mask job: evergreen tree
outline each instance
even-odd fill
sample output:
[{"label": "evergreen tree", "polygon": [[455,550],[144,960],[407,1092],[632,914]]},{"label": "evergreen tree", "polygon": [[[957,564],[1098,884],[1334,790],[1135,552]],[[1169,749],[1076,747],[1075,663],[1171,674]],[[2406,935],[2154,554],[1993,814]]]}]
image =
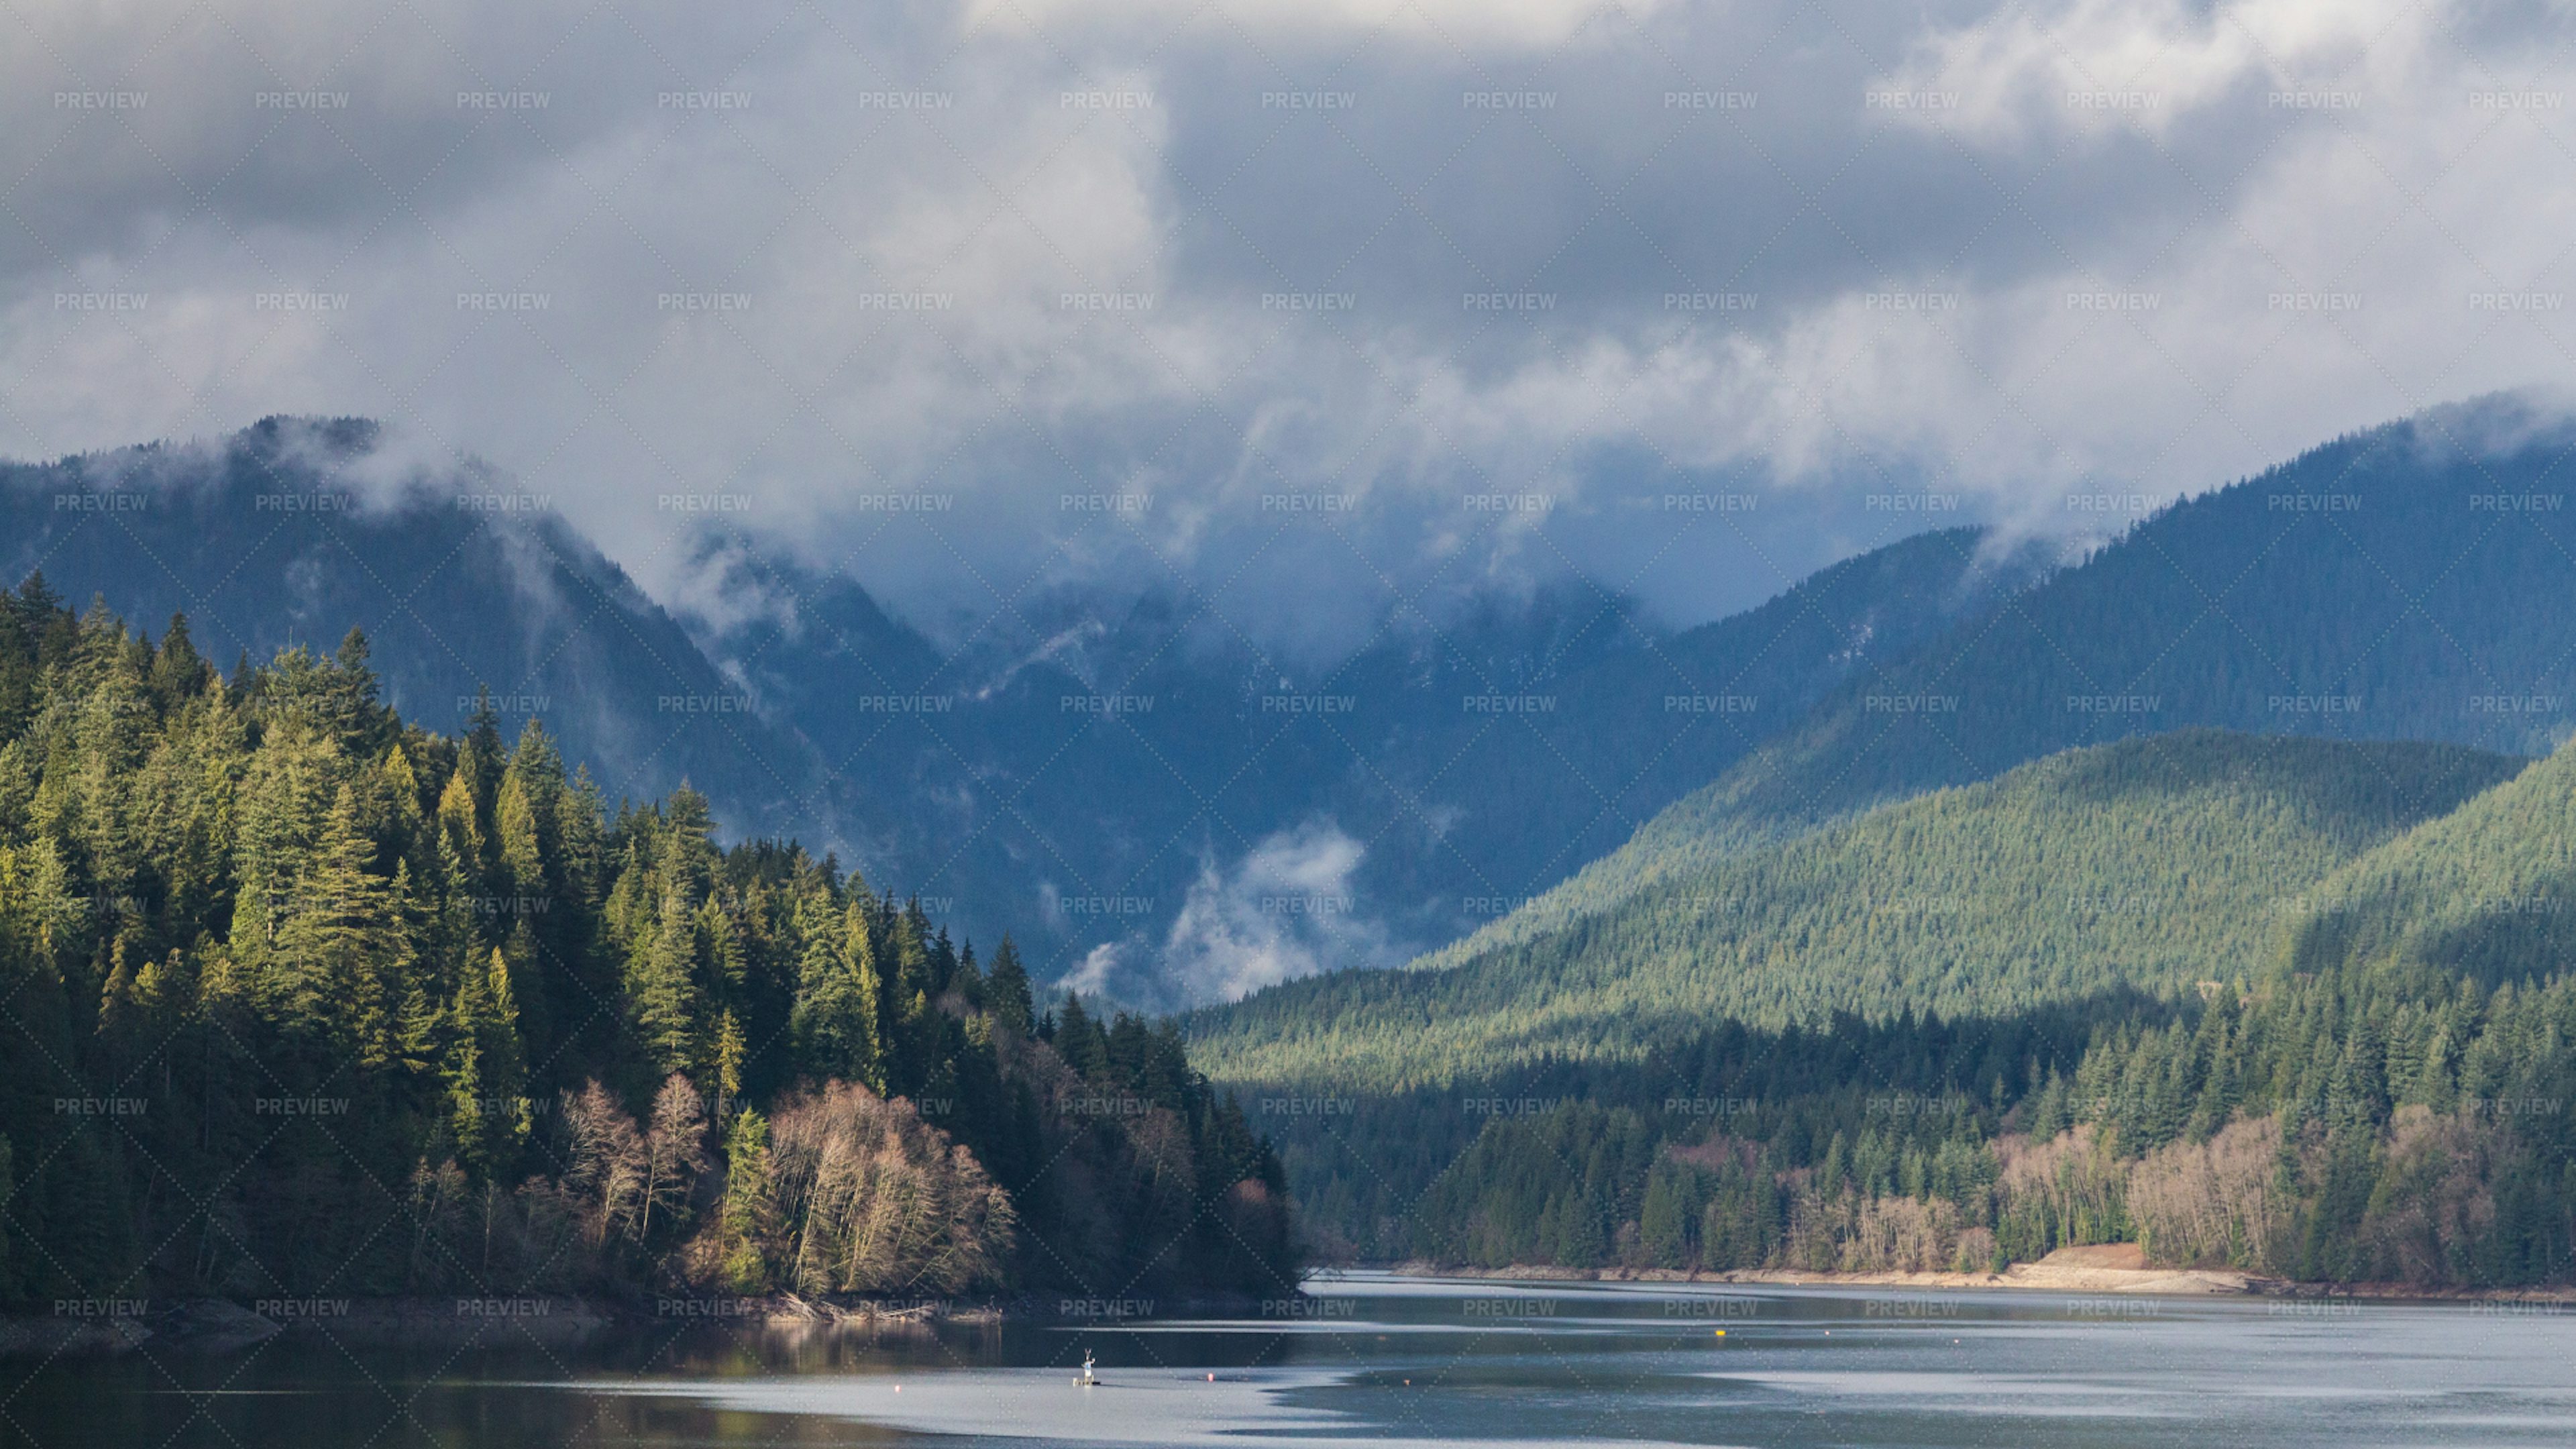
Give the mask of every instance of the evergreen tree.
[{"label": "evergreen tree", "polygon": [[1032,1032],[1034,1025],[1033,1005],[1030,981],[1012,938],[1006,933],[994,955],[988,979],[988,992],[996,1022],[1024,1035]]},{"label": "evergreen tree", "polygon": [[352,1054],[362,1066],[383,1066],[393,1058],[393,1013],[410,980],[410,947],[396,927],[401,903],[395,885],[372,873],[377,849],[358,829],[354,790],[342,785],[326,819],[310,866],[293,882],[278,924],[266,989],[289,1032]]},{"label": "evergreen tree", "polygon": [[659,923],[642,950],[630,959],[627,988],[633,1007],[635,1030],[648,1062],[660,1073],[675,1074],[692,1070],[700,1059],[698,1006],[700,991],[695,919],[683,895],[676,888],[663,894]]}]

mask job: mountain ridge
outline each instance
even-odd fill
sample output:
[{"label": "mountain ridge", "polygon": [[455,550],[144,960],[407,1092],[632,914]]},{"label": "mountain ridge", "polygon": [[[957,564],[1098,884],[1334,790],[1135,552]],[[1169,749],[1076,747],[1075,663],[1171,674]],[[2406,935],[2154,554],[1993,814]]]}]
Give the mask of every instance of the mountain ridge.
[{"label": "mountain ridge", "polygon": [[2576,529],[2567,526],[2564,493],[2543,491],[2568,445],[2564,432],[2512,398],[2487,398],[2349,435],[2231,486],[2177,502],[1871,679],[1847,681],[1806,720],[1640,826],[1632,837],[1517,913],[1410,964],[1446,968],[1613,905],[1626,894],[1747,844],[1799,831],[1931,788],[1981,779],[2059,748],[2194,725],[2340,738],[2432,739],[2534,755],[2567,736],[2576,689],[2576,622],[2533,607],[2553,589],[2576,588]]}]

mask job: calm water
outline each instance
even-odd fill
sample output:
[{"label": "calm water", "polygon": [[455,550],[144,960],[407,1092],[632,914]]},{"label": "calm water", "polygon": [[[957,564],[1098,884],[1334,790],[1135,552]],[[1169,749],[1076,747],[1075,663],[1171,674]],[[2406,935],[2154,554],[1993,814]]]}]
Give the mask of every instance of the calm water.
[{"label": "calm water", "polygon": [[[959,1444],[1360,1445],[1379,1443],[1801,1445],[2576,1445],[2576,1316],[2536,1310],[2371,1304],[2358,1307],[2042,1295],[1447,1284],[1355,1277],[1315,1284],[1317,1300],[1292,1317],[1012,1325],[792,1342],[716,1327],[626,1332],[573,1349],[501,1344],[465,1350],[351,1351],[299,1337],[228,1355],[0,1365],[0,1446],[208,1445],[349,1449],[378,1446]],[[1100,1387],[1078,1390],[1070,1381],[1086,1350],[1098,1355]]]}]

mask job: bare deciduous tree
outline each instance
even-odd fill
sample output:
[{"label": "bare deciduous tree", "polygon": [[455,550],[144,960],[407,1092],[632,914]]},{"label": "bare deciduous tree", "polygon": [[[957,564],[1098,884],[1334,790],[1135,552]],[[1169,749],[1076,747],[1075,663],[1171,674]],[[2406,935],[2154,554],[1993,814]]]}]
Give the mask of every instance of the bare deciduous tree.
[{"label": "bare deciduous tree", "polygon": [[781,1104],[774,1117],[770,1164],[781,1237],[769,1259],[782,1265],[791,1286],[801,1292],[905,1293],[954,1292],[996,1281],[1016,1233],[1016,1215],[1006,1193],[988,1177],[967,1150],[921,1120],[908,1101],[882,1099],[858,1085],[834,1082]]}]

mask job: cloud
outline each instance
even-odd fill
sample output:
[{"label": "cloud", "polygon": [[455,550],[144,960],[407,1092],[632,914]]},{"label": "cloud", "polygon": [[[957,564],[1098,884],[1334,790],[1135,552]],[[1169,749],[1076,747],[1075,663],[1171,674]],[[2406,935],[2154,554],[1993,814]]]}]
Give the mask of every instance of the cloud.
[{"label": "cloud", "polygon": [[[1464,50],[1549,48],[1602,29],[1602,7],[1586,0],[1414,0],[1393,6],[1364,0],[1240,0],[1217,13],[1191,0],[967,0],[965,26],[972,32],[1077,31],[1114,23],[1162,29],[1193,20],[1269,36],[1394,39]],[[1660,0],[1638,0],[1624,12],[1634,18],[1661,7]]]},{"label": "cloud", "polygon": [[1260,988],[1326,970],[1393,964],[1398,954],[1374,920],[1361,913],[1353,882],[1365,847],[1328,820],[1317,820],[1264,838],[1229,868],[1205,861],[1164,944],[1162,973],[1165,986],[1189,1003],[1235,999]]},{"label": "cloud", "polygon": [[2011,6],[1919,37],[1904,64],[1872,86],[1872,94],[1891,117],[1992,143],[2026,141],[2049,133],[2097,136],[2133,128],[2161,136],[2195,113],[2259,87],[2265,109],[2322,115],[2355,108],[2335,104],[2367,83],[2383,100],[2442,24],[2441,7],[2377,0],[2320,5],[2307,0],[2232,0],[2214,5],[2178,0],[2060,0],[2053,4]]},{"label": "cloud", "polygon": [[[2068,493],[2108,486],[2166,495],[2220,484],[2354,426],[2564,372],[2576,186],[2566,170],[2565,13],[2537,6],[1964,0],[1836,18],[1791,2],[1223,7],[1065,0],[867,7],[516,4],[379,15],[283,0],[221,0],[174,21],[134,8],[37,4],[0,62],[0,154],[13,178],[0,240],[0,452],[39,457],[157,437],[215,436],[270,412],[380,416],[435,456],[479,455],[544,494],[662,599],[705,602],[710,563],[758,546],[848,572],[935,631],[1041,646],[1030,604],[1064,583],[1197,590],[1221,626],[1285,650],[1338,648],[1392,609],[1567,571],[1594,576],[1684,623],[1747,605],[1831,558],[1902,534],[1915,516],[1874,506],[1900,490],[1956,493],[1963,515],[2069,529]],[[1673,523],[1659,499],[1724,489],[1762,507]],[[660,506],[675,493],[741,499],[713,518]]]},{"label": "cloud", "polygon": [[1091,948],[1080,962],[1057,983],[1059,989],[1086,996],[1096,996],[1110,989],[1117,979],[1120,962],[1120,949],[1115,943],[1102,943]]}]

